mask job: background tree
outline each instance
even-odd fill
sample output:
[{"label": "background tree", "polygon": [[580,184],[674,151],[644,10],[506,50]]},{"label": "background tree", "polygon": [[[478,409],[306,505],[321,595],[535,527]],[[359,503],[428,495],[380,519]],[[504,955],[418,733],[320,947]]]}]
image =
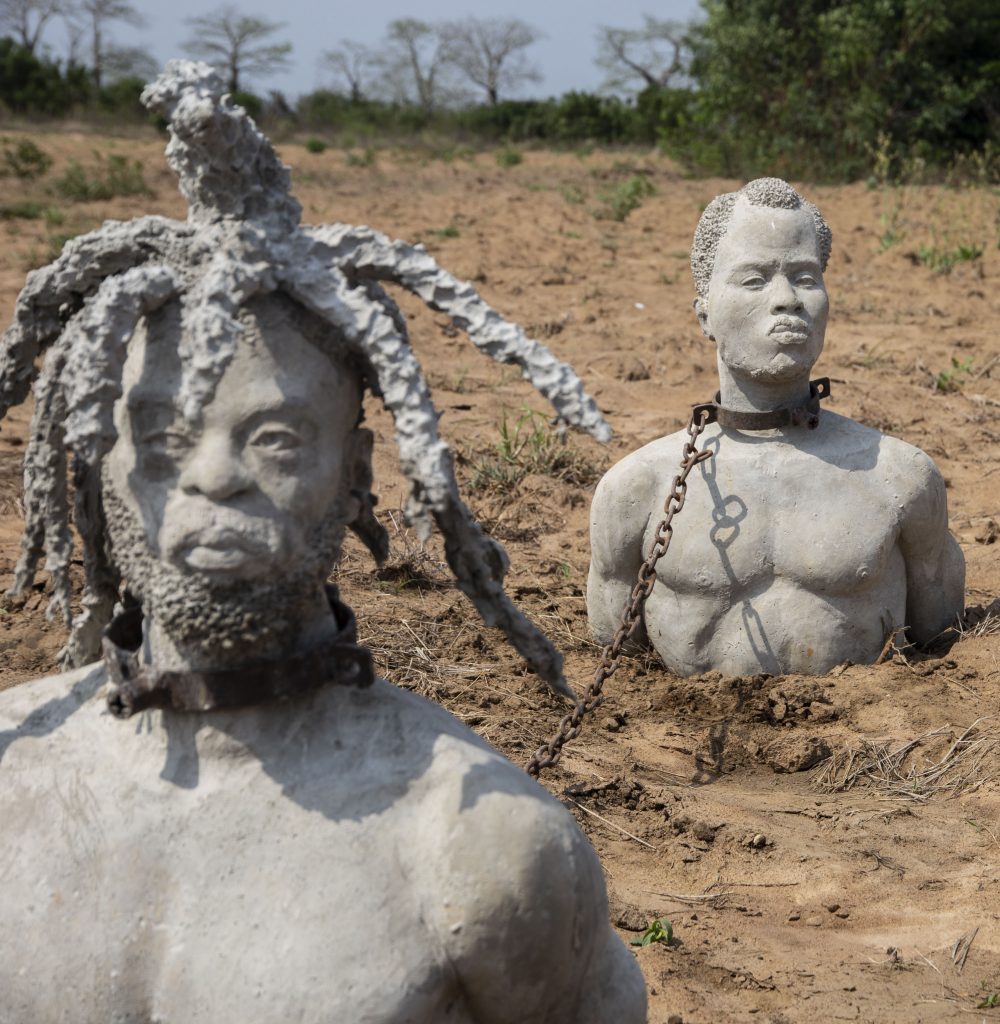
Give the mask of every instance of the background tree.
[{"label": "background tree", "polygon": [[385,84],[394,99],[412,101],[425,110],[431,110],[440,105],[450,91],[444,82],[445,49],[438,29],[427,22],[412,18],[393,20],[388,27],[385,47],[380,56],[379,61]]},{"label": "background tree", "polygon": [[292,47],[289,42],[275,43],[265,41],[283,27],[283,23],[271,22],[252,16],[242,15],[234,6],[228,5],[208,14],[190,18],[185,21],[195,32],[182,46],[193,55],[204,59],[218,67],[227,75],[229,93],[240,92],[242,76],[273,74],[289,66]]},{"label": "background tree", "polygon": [[134,48],[125,49],[115,46],[109,38],[109,25],[113,22],[121,22],[137,27],[145,26],[145,19],[136,8],[125,0],[79,0],[73,8],[66,8],[67,16],[72,20],[78,20],[83,23],[84,31],[89,35],[91,72],[96,89],[100,90],[108,73],[113,76],[128,70],[128,53],[134,58],[143,52]]},{"label": "background tree", "polygon": [[688,154],[705,169],[744,176],[765,172],[820,178],[856,177],[867,172],[876,149],[883,148],[896,163],[915,158],[946,165],[957,155],[1000,143],[1000,65],[996,48],[1000,33],[1000,5],[991,0],[801,0],[792,6],[782,0],[701,0],[707,18],[688,35],[693,51],[691,74],[698,86],[686,113]]},{"label": "background tree", "polygon": [[55,16],[63,12],[60,0],[0,0],[0,28],[8,31],[28,53],[35,54],[45,25]]},{"label": "background tree", "polygon": [[366,99],[369,91],[369,84],[378,67],[378,57],[372,49],[364,44],[349,40],[344,40],[339,45],[323,54],[321,60],[321,65],[333,74],[335,87],[344,91],[349,95],[352,102],[358,103]]},{"label": "background tree", "polygon": [[607,72],[603,87],[612,91],[652,88],[665,89],[685,72],[688,58],[686,39],[687,27],[677,21],[658,19],[644,14],[644,26],[639,29],[628,29],[601,25],[597,32],[598,50],[596,63]]},{"label": "background tree", "polygon": [[444,50],[445,60],[467,81],[485,92],[487,101],[491,106],[498,103],[501,91],[508,92],[515,90],[525,83],[540,81],[542,77],[537,67],[529,61],[524,51],[542,36],[538,30],[518,18],[468,18],[444,23],[439,30]]}]

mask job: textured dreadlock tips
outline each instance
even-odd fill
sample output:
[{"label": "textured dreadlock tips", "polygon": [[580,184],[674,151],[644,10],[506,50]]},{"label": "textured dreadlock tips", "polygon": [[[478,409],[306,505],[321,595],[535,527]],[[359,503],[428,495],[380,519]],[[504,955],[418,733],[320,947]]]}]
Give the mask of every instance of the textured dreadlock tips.
[{"label": "textured dreadlock tips", "polygon": [[[125,224],[112,222],[68,244],[57,261],[30,276],[0,350],[0,414],[25,399],[41,355],[53,348],[40,381],[26,465],[36,476],[26,493],[27,521],[15,588],[29,586],[43,552],[54,579],[53,611],[69,618],[68,570],[73,544],[66,487],[67,451],[74,452],[75,515],[84,546],[86,577],[82,615],[66,650],[76,664],[94,656],[96,639],[117,597],[118,575],[103,547],[104,523],[100,487],[102,461],[116,439],[112,410],[119,395],[127,345],[140,319],[167,301],[179,301],[181,383],[175,401],[184,418],[196,425],[243,337],[242,311],[255,297],[282,290],[329,325],[352,364],[393,415],[402,468],[411,483],[407,514],[422,537],[436,525],[444,536],[447,559],[460,586],[487,623],[498,626],[535,671],[555,689],[568,695],[559,654],[502,590],[507,561],[503,548],[483,533],[459,495],[451,451],[438,432],[438,414],[397,304],[382,288],[383,282],[407,289],[462,328],[480,351],[501,363],[518,365],[526,379],[550,402],[559,419],[604,441],[612,432],[574,371],[483,301],[474,288],[441,268],[422,246],[397,241],[363,226],[300,227],[301,206],[291,195],[291,174],[250,117],[227,96],[220,75],[206,64],[175,60],[143,93],[143,103],[166,118],[171,136],[165,153],[190,208],[186,224],[152,216]],[[368,502],[368,519],[357,530],[376,553],[384,547]]]},{"label": "textured dreadlock tips", "polygon": [[225,94],[222,79],[208,64],[179,60],[169,62],[164,73],[143,91],[141,100],[150,109],[168,119],[171,137],[166,150],[168,162],[179,178],[180,188],[189,205],[189,220],[196,224],[212,223],[224,218],[263,223],[275,231],[294,231],[300,220],[301,206],[291,195],[291,174],[249,115]]}]

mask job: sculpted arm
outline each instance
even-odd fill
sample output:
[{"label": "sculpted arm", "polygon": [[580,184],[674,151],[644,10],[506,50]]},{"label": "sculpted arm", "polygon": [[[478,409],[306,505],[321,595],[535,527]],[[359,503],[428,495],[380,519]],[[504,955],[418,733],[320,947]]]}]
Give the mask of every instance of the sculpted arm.
[{"label": "sculpted arm", "polygon": [[932,461],[925,453],[915,449],[909,452],[904,468],[905,477],[900,546],[905,561],[907,586],[906,620],[911,640],[918,643],[927,642],[953,624],[964,608],[965,567],[964,556],[948,528],[947,503],[944,480]]},{"label": "sculpted arm", "polygon": [[451,913],[461,913],[461,927],[447,926],[449,953],[472,1020],[479,1024],[643,1024],[646,1019],[646,985],[635,959],[610,927],[605,886],[597,855],[566,811],[551,800],[494,792],[482,797],[474,812],[481,819],[476,828],[457,831],[449,878],[467,878],[473,901],[453,901]]},{"label": "sculpted arm", "polygon": [[[614,466],[598,483],[591,509],[591,562],[588,579],[587,604],[590,629],[596,640],[602,644],[610,641],[617,630],[644,558],[643,540],[650,517],[656,514],[655,475],[643,457],[645,452],[641,450]],[[632,640],[641,646],[646,644],[645,626],[641,621]]]}]

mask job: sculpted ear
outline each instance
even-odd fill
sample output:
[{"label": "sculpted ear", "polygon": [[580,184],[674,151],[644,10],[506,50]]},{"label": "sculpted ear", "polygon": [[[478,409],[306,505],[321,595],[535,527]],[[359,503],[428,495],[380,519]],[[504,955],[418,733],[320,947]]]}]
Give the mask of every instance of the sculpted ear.
[{"label": "sculpted ear", "polygon": [[694,301],[693,306],[700,325],[706,337],[714,343],[715,339],[709,327],[708,320],[708,307],[707,300],[699,296]]},{"label": "sculpted ear", "polygon": [[372,468],[373,432],[365,428],[357,427],[349,436],[345,445],[344,484],[349,493],[348,510],[348,526],[366,546],[380,565],[387,559],[389,551],[389,541],[387,532],[374,514],[374,508],[377,503],[377,496],[371,493],[373,478]]}]

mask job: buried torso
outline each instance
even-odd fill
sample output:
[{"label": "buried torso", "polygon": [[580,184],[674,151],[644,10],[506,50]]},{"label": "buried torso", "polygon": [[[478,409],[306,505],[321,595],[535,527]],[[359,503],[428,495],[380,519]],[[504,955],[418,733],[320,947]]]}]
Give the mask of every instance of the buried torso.
[{"label": "buried torso", "polygon": [[[441,710],[378,679],[369,690],[329,687],[279,706],[204,714],[149,712],[123,722],[108,715],[102,693],[104,669],[95,667],[21,687],[0,697],[0,810],[4,836],[0,890],[0,1022],[112,1021],[117,1022],[299,1021],[426,1022],[609,1020],[615,998],[630,1005],[642,993],[617,991],[616,977],[634,981],[630,957],[604,921],[603,882],[595,855],[566,812],[524,775]],[[600,998],[579,981],[589,969],[600,975]]]},{"label": "buried torso", "polygon": [[[916,448],[835,414],[824,413],[815,432],[799,427],[756,433],[708,427],[700,440],[715,455],[692,471],[685,507],[675,520],[671,548],[657,566],[657,582],[644,608],[646,635],[668,668],[682,676],[712,669],[735,675],[825,672],[842,661],[873,661],[889,636],[904,624],[922,628],[937,615],[927,578],[955,544],[947,534],[943,482],[929,459]],[[606,640],[614,629],[641,558],[650,550],[686,435],[683,431],[651,443],[619,463],[603,480],[595,497],[592,519],[593,558],[589,594],[592,625],[599,639]],[[919,544],[942,549],[917,552]]]}]

